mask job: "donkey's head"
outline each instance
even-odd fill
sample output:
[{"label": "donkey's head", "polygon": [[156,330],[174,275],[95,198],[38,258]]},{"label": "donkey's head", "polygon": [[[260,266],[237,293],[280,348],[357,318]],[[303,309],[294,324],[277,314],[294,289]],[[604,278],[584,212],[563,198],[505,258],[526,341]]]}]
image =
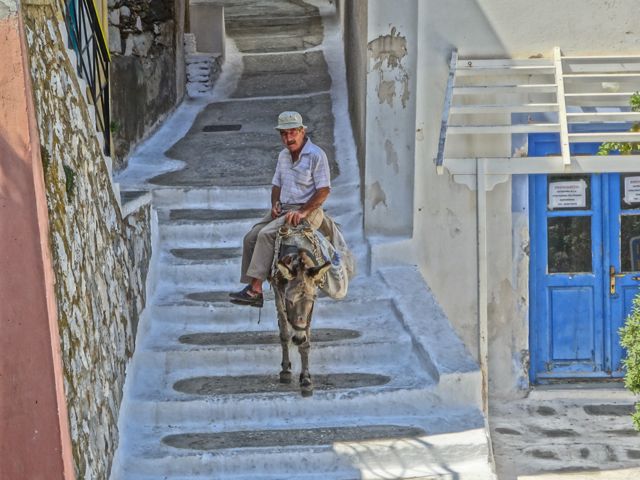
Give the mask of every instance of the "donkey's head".
[{"label": "donkey's head", "polygon": [[294,343],[300,344],[307,340],[305,332],[310,323],[318,286],[326,272],[332,264],[327,262],[317,267],[312,258],[306,250],[299,249],[297,253],[287,255],[278,261],[277,268],[285,282],[284,287],[284,295],[286,314],[288,321],[295,331],[293,338]]}]

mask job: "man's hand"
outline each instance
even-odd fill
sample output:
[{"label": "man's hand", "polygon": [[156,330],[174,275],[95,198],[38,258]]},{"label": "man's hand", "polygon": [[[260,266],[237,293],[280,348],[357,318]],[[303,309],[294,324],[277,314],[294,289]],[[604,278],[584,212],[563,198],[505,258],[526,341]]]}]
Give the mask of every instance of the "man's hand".
[{"label": "man's hand", "polygon": [[285,215],[285,222],[292,224],[293,226],[297,226],[307,215],[306,213],[300,210],[294,210],[287,212]]},{"label": "man's hand", "polygon": [[278,200],[272,207],[271,212],[271,218],[274,219],[280,216],[280,215],[282,211],[281,204]]}]

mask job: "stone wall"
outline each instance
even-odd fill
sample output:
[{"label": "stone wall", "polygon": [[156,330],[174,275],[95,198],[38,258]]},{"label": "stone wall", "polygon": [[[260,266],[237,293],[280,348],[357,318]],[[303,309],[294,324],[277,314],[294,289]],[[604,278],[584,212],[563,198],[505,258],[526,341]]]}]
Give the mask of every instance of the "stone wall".
[{"label": "stone wall", "polygon": [[145,283],[150,255],[150,213],[148,205],[122,219],[109,176],[86,104],[63,42],[64,34],[57,28],[63,14],[57,5],[26,5],[23,10],[46,188],[60,335],[64,366],[64,384],[68,407],[76,478],[98,480],[108,478],[111,461],[118,441],[117,420],[125,377],[125,368],[134,348],[135,328],[145,301]]},{"label": "stone wall", "polygon": [[132,147],[144,137],[183,97],[185,85],[184,60],[182,37],[184,30],[184,0],[108,0],[109,14],[109,48],[112,55],[111,70],[111,126],[113,137],[114,151],[112,155],[115,169],[120,170],[126,166],[126,157]]}]

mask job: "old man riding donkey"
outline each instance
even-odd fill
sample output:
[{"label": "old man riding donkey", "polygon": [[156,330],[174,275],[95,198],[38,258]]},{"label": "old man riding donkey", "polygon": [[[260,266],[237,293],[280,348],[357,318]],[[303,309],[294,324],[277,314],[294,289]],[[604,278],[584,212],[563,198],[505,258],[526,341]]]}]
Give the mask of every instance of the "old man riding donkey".
[{"label": "old man riding donkey", "polygon": [[[345,266],[339,260],[339,255],[321,257],[320,240],[316,240],[316,248],[311,239],[325,238],[315,231],[328,222],[321,207],[330,193],[330,172],[326,153],[307,138],[301,115],[296,112],[284,112],[279,115],[276,128],[279,132],[285,148],[280,152],[272,182],[271,211],[244,237],[241,282],[248,284],[241,291],[230,293],[231,301],[238,304],[263,307],[262,283],[269,277],[275,290],[283,352],[283,370],[279,378],[284,382],[290,381],[290,366],[288,353],[289,329],[293,331],[293,340],[299,347],[303,364],[301,384],[303,394],[310,394],[313,390],[308,368],[308,357],[310,341],[310,321],[318,285],[322,284],[335,261],[334,276],[343,284],[335,298],[346,292],[346,274],[340,281],[341,269]],[[294,250],[289,244],[288,240],[299,237],[307,239],[309,243]],[[334,223],[330,222],[329,230],[337,231]],[[301,236],[292,232],[303,232]]]}]

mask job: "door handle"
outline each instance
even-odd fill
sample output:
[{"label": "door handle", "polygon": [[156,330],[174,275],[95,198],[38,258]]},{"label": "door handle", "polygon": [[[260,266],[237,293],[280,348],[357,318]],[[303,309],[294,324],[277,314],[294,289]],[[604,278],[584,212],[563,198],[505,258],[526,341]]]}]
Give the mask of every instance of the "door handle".
[{"label": "door handle", "polygon": [[610,285],[610,293],[611,295],[615,295],[616,291],[616,278],[620,278],[625,276],[625,274],[617,273],[615,272],[615,268],[612,264],[609,269]]}]

